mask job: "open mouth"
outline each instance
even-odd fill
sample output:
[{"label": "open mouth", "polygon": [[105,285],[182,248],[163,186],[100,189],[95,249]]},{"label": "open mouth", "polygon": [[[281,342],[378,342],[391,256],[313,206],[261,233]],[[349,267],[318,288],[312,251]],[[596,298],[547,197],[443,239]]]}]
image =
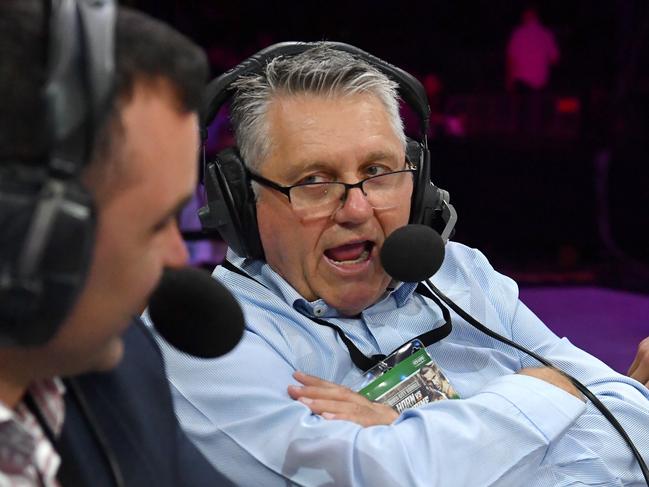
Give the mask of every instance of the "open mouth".
[{"label": "open mouth", "polygon": [[352,243],[328,249],[323,253],[327,258],[338,265],[349,265],[361,263],[369,259],[375,242],[367,241]]}]

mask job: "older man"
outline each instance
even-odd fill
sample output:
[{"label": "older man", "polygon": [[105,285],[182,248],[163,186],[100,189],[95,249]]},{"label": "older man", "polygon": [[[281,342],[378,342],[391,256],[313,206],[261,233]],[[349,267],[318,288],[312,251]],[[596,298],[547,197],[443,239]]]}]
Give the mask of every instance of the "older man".
[{"label": "older man", "polygon": [[[427,352],[462,399],[437,401],[399,414],[386,405],[370,401],[349,389],[362,381],[364,371],[353,363],[352,347],[366,357],[389,353],[427,331],[444,326],[443,311],[430,299],[416,292],[416,285],[394,282],[384,271],[378,256],[386,237],[409,221],[417,169],[406,155],[406,141],[399,115],[395,83],[371,62],[323,43],[298,54],[249,61],[234,84],[233,114],[240,152],[256,197],[255,207],[262,252],[245,256],[228,253],[229,265],[214,272],[236,295],[246,311],[247,331],[240,346],[221,360],[193,360],[163,345],[180,422],[200,449],[238,485],[336,485],[543,486],[576,484],[629,485],[641,483],[641,474],[625,444],[598,411],[561,375],[515,350],[477,332],[458,316],[452,314],[453,330],[445,339],[427,345]],[[519,300],[515,282],[495,272],[480,252],[452,242],[446,245],[446,258],[432,282],[494,330],[549,358],[590,386],[626,428],[640,451],[649,452],[649,438],[640,426],[649,420],[649,392],[550,332]]]}]

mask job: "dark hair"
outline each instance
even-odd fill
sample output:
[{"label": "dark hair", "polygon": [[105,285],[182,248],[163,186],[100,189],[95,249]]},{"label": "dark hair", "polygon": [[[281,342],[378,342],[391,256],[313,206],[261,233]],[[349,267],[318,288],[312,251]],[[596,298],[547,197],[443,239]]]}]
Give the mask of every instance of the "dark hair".
[{"label": "dark hair", "polygon": [[[1,0],[0,5],[0,101],[0,159],[38,160],[48,153],[48,141],[41,95],[47,71],[47,15],[43,14],[43,2],[39,0]],[[171,88],[180,111],[197,111],[208,72],[206,59],[202,50],[188,39],[165,24],[139,12],[122,7],[118,11],[115,32],[116,103],[111,103],[102,128],[97,133],[95,152],[105,156],[105,150],[114,145],[112,139],[118,136],[120,107],[131,98],[135,83],[165,81]]]},{"label": "dark hair", "polygon": [[203,91],[208,73],[207,61],[204,52],[190,40],[167,25],[144,14],[130,9],[119,8],[116,25],[116,58],[117,92],[119,97],[128,97],[131,93],[135,82],[139,80],[153,80],[160,78],[169,81],[179,103],[179,109],[186,111],[197,111],[200,107]]}]

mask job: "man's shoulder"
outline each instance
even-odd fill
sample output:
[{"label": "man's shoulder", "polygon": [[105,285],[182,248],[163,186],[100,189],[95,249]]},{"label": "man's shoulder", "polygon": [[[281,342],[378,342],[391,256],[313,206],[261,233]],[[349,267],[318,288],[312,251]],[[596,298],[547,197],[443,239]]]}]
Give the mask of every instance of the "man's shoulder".
[{"label": "man's shoulder", "polygon": [[[111,412],[119,411],[123,418],[134,417],[148,418],[152,421],[169,412],[166,406],[171,404],[164,364],[160,350],[149,331],[138,318],[135,318],[123,336],[124,348],[124,355],[118,366],[109,371],[84,374],[75,379],[88,399],[101,414],[110,412],[101,402],[109,398]],[[158,411],[150,417],[146,411],[157,403],[159,407],[154,408]],[[137,401],[132,400],[137,396]]]},{"label": "man's shoulder", "polygon": [[449,241],[445,246],[445,253],[444,264],[449,264],[454,266],[467,267],[472,267],[478,264],[481,265],[488,262],[487,258],[480,250],[455,241]]},{"label": "man's shoulder", "polygon": [[143,374],[151,374],[165,378],[165,372],[162,354],[151,332],[144,324],[140,318],[134,318],[131,324],[123,337],[124,345],[124,358],[115,371],[128,374],[131,373],[138,375]]},{"label": "man's shoulder", "polygon": [[151,333],[139,318],[134,318],[122,337],[124,348],[124,353],[121,361],[113,370],[83,374],[76,379],[88,389],[98,389],[109,391],[115,388],[122,390],[133,388],[134,392],[148,390],[154,391],[168,389],[166,379],[164,362],[159,348]]},{"label": "man's shoulder", "polygon": [[445,248],[445,257],[441,268],[432,279],[440,289],[454,289],[456,293],[463,290],[471,294],[478,289],[483,289],[491,300],[506,296],[518,296],[518,287],[513,280],[495,270],[485,255],[478,249],[469,247],[457,242],[448,242]]},{"label": "man's shoulder", "polygon": [[[197,472],[192,478],[200,485],[206,485],[208,477],[215,480],[215,485],[221,485],[221,478],[180,431],[175,415],[161,352],[148,329],[137,319],[136,318],[124,335],[124,358],[115,369],[104,372],[85,374],[74,379],[76,393],[81,395],[86,408],[94,418],[97,429],[103,434],[105,443],[115,456],[128,485],[145,485],[154,482],[158,485],[175,485],[193,469]],[[92,470],[103,469],[101,458],[96,455],[96,444],[88,438],[87,414],[80,407],[74,393],[66,396],[66,422],[64,433],[70,449],[70,456],[77,458],[85,450],[90,449],[88,465],[80,469],[80,477],[93,478]]]}]

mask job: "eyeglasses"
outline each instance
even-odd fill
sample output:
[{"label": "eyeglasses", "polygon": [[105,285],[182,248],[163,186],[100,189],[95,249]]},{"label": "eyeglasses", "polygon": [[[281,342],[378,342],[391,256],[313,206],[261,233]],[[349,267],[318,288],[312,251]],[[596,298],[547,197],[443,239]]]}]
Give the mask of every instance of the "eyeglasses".
[{"label": "eyeglasses", "polygon": [[251,171],[246,167],[246,171],[250,179],[264,186],[278,191],[286,195],[294,211],[301,217],[319,218],[331,215],[342,206],[347,197],[350,190],[356,188],[361,190],[369,203],[374,209],[383,210],[394,208],[402,204],[404,200],[403,191],[414,183],[415,168],[410,167],[403,170],[395,171],[365,178],[356,183],[332,182],[301,183],[289,186],[284,186],[279,184]]}]

